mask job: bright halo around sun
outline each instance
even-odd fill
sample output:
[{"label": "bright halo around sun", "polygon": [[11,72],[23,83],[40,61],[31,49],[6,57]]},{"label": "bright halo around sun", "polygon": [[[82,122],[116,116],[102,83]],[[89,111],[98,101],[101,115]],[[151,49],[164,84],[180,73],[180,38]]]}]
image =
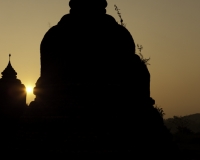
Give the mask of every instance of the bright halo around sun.
[{"label": "bright halo around sun", "polygon": [[32,94],[33,92],[33,87],[29,86],[25,88],[27,89],[26,90],[28,94]]}]

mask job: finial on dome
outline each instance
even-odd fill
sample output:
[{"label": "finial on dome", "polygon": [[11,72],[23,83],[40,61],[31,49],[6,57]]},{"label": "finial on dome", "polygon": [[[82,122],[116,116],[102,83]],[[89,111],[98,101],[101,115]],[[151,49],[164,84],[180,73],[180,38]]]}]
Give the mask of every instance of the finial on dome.
[{"label": "finial on dome", "polygon": [[9,54],[9,62],[10,60],[11,54]]},{"label": "finial on dome", "polygon": [[105,15],[106,12],[107,2],[106,0],[70,0],[69,5],[71,9],[70,12],[70,14],[73,9],[73,13],[75,9],[75,12],[80,11],[85,11],[83,12],[92,11],[96,11],[102,13],[104,13]]},{"label": "finial on dome", "polygon": [[7,78],[16,78],[17,73],[13,68],[10,61],[11,54],[9,54],[9,61],[7,66],[2,73],[3,78],[2,76],[3,79],[4,77]]}]

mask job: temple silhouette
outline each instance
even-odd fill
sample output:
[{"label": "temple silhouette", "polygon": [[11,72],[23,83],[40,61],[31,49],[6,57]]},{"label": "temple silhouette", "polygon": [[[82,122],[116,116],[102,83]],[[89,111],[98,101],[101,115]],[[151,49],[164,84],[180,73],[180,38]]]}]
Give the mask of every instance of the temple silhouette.
[{"label": "temple silhouette", "polygon": [[[34,89],[35,99],[26,110],[19,123],[24,131],[24,135],[20,135],[16,143],[21,144],[21,152],[25,147],[27,152],[48,153],[52,150],[69,154],[90,153],[100,154],[111,153],[116,156],[119,155],[135,157],[139,156],[141,160],[147,156],[140,153],[149,153],[149,157],[153,157],[156,159],[167,159],[175,155],[176,149],[169,131],[165,126],[162,118],[153,106],[155,102],[150,95],[150,74],[146,65],[135,52],[135,45],[134,40],[129,31],[124,27],[117,23],[115,19],[110,15],[106,14],[106,10],[107,4],[106,0],[71,0],[69,3],[70,8],[70,13],[63,16],[57,24],[49,29],[42,40],[40,47],[40,59],[41,65],[40,76],[37,81]],[[9,62],[7,68],[2,72],[3,76],[0,83],[2,83],[7,80],[7,76],[16,81],[19,86],[24,87],[16,78],[16,73]],[[35,133],[34,141],[30,139],[25,132]],[[24,96],[19,103],[25,103]],[[163,155],[161,158],[159,154]]]},{"label": "temple silhouette", "polygon": [[22,115],[22,109],[23,111],[25,106],[26,108],[26,89],[25,87],[17,77],[17,73],[13,68],[10,61],[11,54],[9,54],[9,61],[7,66],[1,74],[2,74],[2,78],[0,80],[0,115],[2,116],[6,115],[13,116],[19,116],[21,113]]},{"label": "temple silhouette", "polygon": [[[36,95],[35,104],[44,106],[55,105],[57,109],[63,105],[70,106],[74,101],[79,102],[80,105],[87,105],[98,102],[99,103],[103,102],[103,106],[110,106],[108,101],[114,102],[113,99],[116,99],[124,101],[131,100],[127,97],[134,97],[135,104],[140,103],[144,103],[153,105],[153,101],[150,97],[150,75],[147,68],[141,61],[139,56],[135,54],[135,43],[129,31],[125,28],[117,23],[115,19],[111,16],[106,14],[106,10],[107,2],[103,0],[95,1],[84,1],[72,0],[69,4],[71,8],[70,13],[63,16],[56,26],[53,26],[45,35],[41,43],[40,49],[41,55],[41,75],[37,82],[33,93]],[[123,100],[125,98],[128,100]]]}]

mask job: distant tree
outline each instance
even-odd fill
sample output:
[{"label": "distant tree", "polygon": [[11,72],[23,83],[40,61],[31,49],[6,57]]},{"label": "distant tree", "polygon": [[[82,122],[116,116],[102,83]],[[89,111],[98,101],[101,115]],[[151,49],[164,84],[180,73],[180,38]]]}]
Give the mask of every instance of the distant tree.
[{"label": "distant tree", "polygon": [[192,133],[191,129],[189,129],[190,122],[186,117],[178,116],[174,116],[172,120],[171,119],[171,123],[173,123],[174,124],[177,131],[179,133],[189,134]]}]

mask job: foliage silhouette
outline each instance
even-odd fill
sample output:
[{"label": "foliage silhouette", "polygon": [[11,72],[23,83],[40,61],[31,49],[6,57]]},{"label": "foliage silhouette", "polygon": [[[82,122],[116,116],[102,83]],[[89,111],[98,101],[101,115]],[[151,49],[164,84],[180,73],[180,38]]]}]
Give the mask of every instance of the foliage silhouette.
[{"label": "foliage silhouette", "polygon": [[190,123],[191,123],[187,118],[180,116],[174,116],[172,120],[171,118],[171,122],[175,127],[177,131],[177,133],[189,134],[193,132],[191,131],[190,127]]},{"label": "foliage silhouette", "polygon": [[150,58],[146,59],[146,57],[145,59],[142,53],[143,46],[138,44],[137,43],[137,48],[139,52],[138,53],[142,61],[145,65],[150,65],[149,62]]},{"label": "foliage silhouette", "polygon": [[120,19],[120,22],[123,27],[126,27],[126,25],[125,25],[120,12],[119,11],[120,9],[116,6],[118,5],[114,5],[115,9],[116,10],[118,15]]},{"label": "foliage silhouette", "polygon": [[164,110],[162,109],[164,108],[162,108],[157,105],[155,105],[154,108],[157,109],[157,110],[162,118],[164,118],[165,114]]},{"label": "foliage silhouette", "polygon": [[[138,53],[138,54],[143,62],[147,65],[151,65],[147,62],[151,59],[149,57],[148,59],[144,58],[144,57],[141,52],[142,52],[143,46],[138,44],[137,43],[137,48],[139,52]],[[126,29],[126,25],[125,25],[120,12],[119,11],[120,9],[116,6],[118,5],[114,5],[115,9],[116,10],[118,15],[120,19],[121,26],[125,27]]]}]

